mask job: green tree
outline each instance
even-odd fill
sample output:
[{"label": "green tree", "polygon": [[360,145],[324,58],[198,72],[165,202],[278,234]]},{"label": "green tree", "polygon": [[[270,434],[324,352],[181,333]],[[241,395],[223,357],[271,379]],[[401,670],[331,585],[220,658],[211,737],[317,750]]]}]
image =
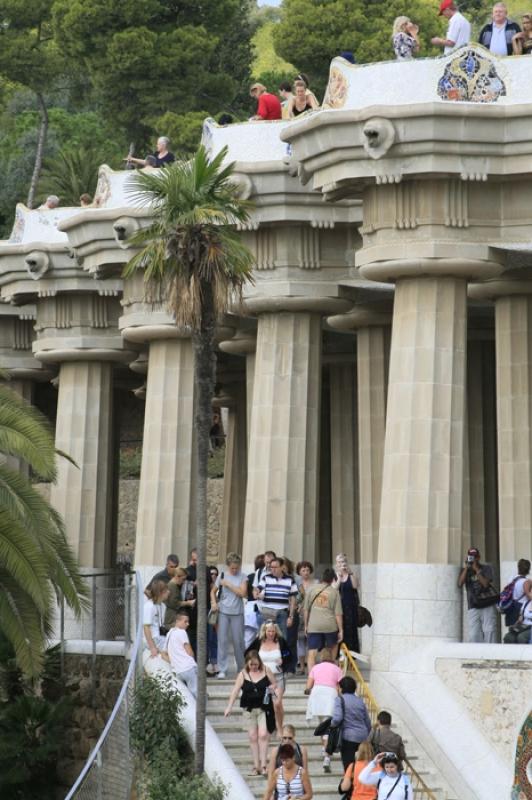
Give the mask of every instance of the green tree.
[{"label": "green tree", "polygon": [[191,161],[180,160],[170,167],[151,174],[140,173],[134,178],[133,193],[139,203],[149,206],[154,222],[131,238],[131,243],[142,247],[125,268],[125,278],[139,269],[143,269],[147,299],[165,301],[178,326],[191,329],[195,356],[194,367],[197,397],[196,414],[197,450],[197,507],[196,544],[198,551],[197,582],[198,608],[197,639],[198,683],[196,729],[196,773],[202,774],[204,762],[206,700],[207,569],[206,560],[207,538],[207,477],[216,363],[214,334],[216,323],[231,301],[238,298],[246,281],[251,280],[252,254],[242,243],[234,225],[248,220],[247,204],[239,199],[237,185],[231,179],[234,164],[223,165],[228,150],[223,150],[210,162],[204,147],[200,147]]},{"label": "green tree", "polygon": [[46,95],[63,73],[64,64],[62,54],[56,46],[51,26],[51,13],[53,0],[42,0],[29,4],[22,0],[0,0],[0,75],[7,79],[30,89],[34,94],[40,120],[39,132],[35,153],[34,165],[27,198],[27,205],[32,209],[43,158],[49,122]]},{"label": "green tree", "polygon": [[55,157],[45,160],[38,186],[39,196],[42,201],[50,194],[57,194],[63,206],[78,206],[81,193],[88,193],[93,195],[96,187],[101,154],[98,150],[81,147],[76,149],[70,148],[61,149]]},{"label": "green tree", "polygon": [[438,17],[436,4],[428,0],[411,0],[406,11],[403,0],[391,0],[385,3],[368,0],[284,0],[280,24],[275,27],[273,34],[275,50],[279,56],[295,64],[311,78],[312,85],[320,89],[327,83],[330,61],[343,50],[352,50],[359,64],[393,59],[394,55],[391,41],[393,21],[396,17],[406,13],[420,25],[421,55],[431,55],[439,53],[430,46],[431,36],[440,34],[440,21]]},{"label": "green tree", "polygon": [[136,140],[137,148],[145,147],[148,136],[154,136],[148,120],[169,111],[179,114],[208,108],[211,113],[216,113],[236,100],[249,76],[249,66],[251,59],[248,0],[206,0],[201,3],[184,0],[149,0],[139,5],[132,0],[54,0],[54,23],[57,39],[69,59],[83,64],[87,69],[95,91],[106,113]]},{"label": "green tree", "polygon": [[[66,539],[63,523],[59,515],[23,475],[0,462],[0,630],[13,646],[18,665],[29,676],[37,676],[42,668],[45,643],[52,632],[51,619],[56,594],[61,591],[67,603],[76,613],[80,612],[85,601],[87,591],[71,549]],[[35,474],[43,480],[54,481],[56,476],[54,438],[46,420],[36,409],[27,405],[5,386],[0,386],[0,454],[17,457],[28,463]]]}]

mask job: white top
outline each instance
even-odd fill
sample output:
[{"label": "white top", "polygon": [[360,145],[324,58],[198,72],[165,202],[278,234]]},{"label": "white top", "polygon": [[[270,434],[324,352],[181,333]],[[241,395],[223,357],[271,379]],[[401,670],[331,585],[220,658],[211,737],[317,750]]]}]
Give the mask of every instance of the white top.
[{"label": "white top", "polygon": [[471,24],[460,12],[456,12],[449,21],[446,38],[454,42],[454,46],[448,46],[444,48],[444,52],[446,55],[456,49],[464,45],[469,43],[471,36]]},{"label": "white top", "polygon": [[493,24],[492,29],[492,33],[489,50],[494,54],[507,56],[508,55],[506,37],[506,23],[501,27]]},{"label": "white top", "polygon": [[259,654],[264,666],[269,668],[273,674],[282,672],[282,657],[281,650],[277,648],[273,650],[266,650],[261,647],[259,651]]},{"label": "white top", "polygon": [[527,600],[525,604],[522,607],[521,612],[523,616],[523,623],[526,625],[532,626],[532,601]]},{"label": "white top", "polygon": [[[151,599],[147,599],[144,603],[143,621],[143,625],[149,625],[151,630],[152,637],[155,645],[158,649],[163,649],[166,637],[160,634],[160,628],[163,624],[166,608],[165,603],[155,604]],[[146,637],[144,640],[146,645],[147,645]]]},{"label": "white top", "polygon": [[519,577],[516,581],[513,588],[513,594],[512,596],[513,600],[520,602],[522,607],[526,603],[528,599],[525,594],[523,589],[525,582],[529,580],[528,577]]},{"label": "white top", "polygon": [[165,649],[168,653],[173,670],[178,674],[185,672],[197,666],[193,657],[188,654],[185,649],[185,645],[189,643],[189,638],[186,630],[175,627],[170,630],[166,638]]},{"label": "white top", "polygon": [[400,778],[397,782],[398,775],[393,776],[389,775],[383,770],[379,772],[375,771],[376,764],[375,760],[371,760],[361,771],[358,777],[359,781],[367,785],[379,785],[378,792],[378,800],[413,800],[413,795],[412,786],[408,776],[402,772]]}]

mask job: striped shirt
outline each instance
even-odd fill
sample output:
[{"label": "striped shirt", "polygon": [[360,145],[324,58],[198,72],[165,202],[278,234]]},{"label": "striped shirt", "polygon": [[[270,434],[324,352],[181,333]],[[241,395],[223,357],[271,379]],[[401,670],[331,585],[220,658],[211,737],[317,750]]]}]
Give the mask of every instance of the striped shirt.
[{"label": "striped shirt", "polygon": [[285,576],[278,578],[270,574],[262,575],[258,588],[261,592],[264,591],[264,595],[262,599],[262,605],[279,610],[287,609],[289,606],[290,597],[297,595],[297,586],[292,576]]}]

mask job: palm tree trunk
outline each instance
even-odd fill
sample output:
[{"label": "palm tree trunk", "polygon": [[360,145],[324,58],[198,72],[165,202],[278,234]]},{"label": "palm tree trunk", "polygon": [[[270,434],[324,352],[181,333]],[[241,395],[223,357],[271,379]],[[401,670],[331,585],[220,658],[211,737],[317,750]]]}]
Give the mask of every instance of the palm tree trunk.
[{"label": "palm tree trunk", "polygon": [[40,110],[41,120],[35,158],[34,168],[32,176],[27,199],[27,205],[32,210],[34,202],[37,186],[40,176],[42,165],[44,149],[47,137],[48,123],[48,112],[42,93],[37,93],[37,100]]},{"label": "palm tree trunk", "polygon": [[212,401],[215,385],[215,371],[216,363],[214,345],[215,322],[214,301],[211,284],[202,281],[202,313],[200,330],[193,334],[193,339],[195,358],[195,378],[197,394],[196,419],[197,447],[197,524],[196,528],[197,566],[197,644],[198,688],[196,706],[196,734],[195,771],[199,776],[204,772],[206,707],[207,629],[207,473],[209,453],[209,439],[212,422]]}]

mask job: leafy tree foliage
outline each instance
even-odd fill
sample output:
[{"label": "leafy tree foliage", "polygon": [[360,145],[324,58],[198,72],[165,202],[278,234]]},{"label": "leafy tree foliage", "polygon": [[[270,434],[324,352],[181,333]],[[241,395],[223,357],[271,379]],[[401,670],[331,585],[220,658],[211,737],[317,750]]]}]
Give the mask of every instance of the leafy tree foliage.
[{"label": "leafy tree foliage", "polygon": [[53,7],[54,22],[57,39],[69,58],[82,61],[87,68],[94,87],[107,113],[112,113],[116,122],[143,143],[149,130],[148,118],[170,111],[177,113],[202,110],[207,106],[212,114],[234,101],[248,76],[250,53],[247,0],[207,0],[199,4],[190,0],[147,0],[141,4],[127,0],[55,0]]},{"label": "leafy tree foliage", "polygon": [[273,34],[275,49],[279,56],[295,64],[309,76],[319,89],[326,84],[331,59],[344,50],[353,50],[358,63],[367,63],[394,58],[391,39],[393,22],[396,17],[407,13],[420,27],[421,55],[433,55],[436,51],[430,45],[431,36],[440,34],[441,23],[437,15],[437,4],[429,0],[411,0],[406,11],[403,0],[390,0],[386,3],[369,0],[284,0],[280,24],[275,29]]},{"label": "leafy tree foliage", "polygon": [[56,156],[45,161],[39,183],[40,200],[43,201],[48,195],[53,194],[57,195],[64,206],[74,206],[79,205],[80,194],[87,193],[93,195],[96,187],[101,154],[98,150],[81,147],[76,149],[70,148],[61,150]]}]

